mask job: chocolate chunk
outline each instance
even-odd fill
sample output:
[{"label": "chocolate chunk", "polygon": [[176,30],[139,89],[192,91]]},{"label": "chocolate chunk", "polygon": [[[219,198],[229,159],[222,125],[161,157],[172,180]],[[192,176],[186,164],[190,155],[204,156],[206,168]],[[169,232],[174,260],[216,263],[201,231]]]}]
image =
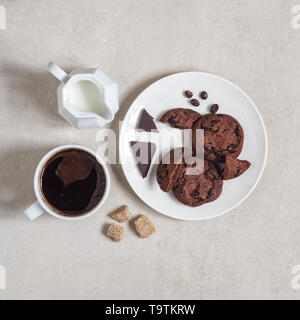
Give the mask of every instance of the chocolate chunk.
[{"label": "chocolate chunk", "polygon": [[239,126],[238,125],[235,129],[235,131],[234,131],[237,136],[240,136]]},{"label": "chocolate chunk", "polygon": [[144,109],[143,109],[140,120],[138,127],[138,129],[143,130],[147,132],[158,132],[158,130],[153,120],[153,117]]},{"label": "chocolate chunk", "polygon": [[177,193],[181,194],[182,193],[182,189],[178,186],[174,188],[174,191]]},{"label": "chocolate chunk", "polygon": [[191,102],[192,105],[196,107],[197,107],[201,104],[200,103],[197,99],[192,99]]},{"label": "chocolate chunk", "polygon": [[194,97],[193,96],[193,93],[191,91],[187,90],[184,92],[185,97],[190,98]]},{"label": "chocolate chunk", "polygon": [[202,91],[200,94],[201,99],[206,100],[208,97],[208,95],[206,91]]},{"label": "chocolate chunk", "polygon": [[149,171],[151,164],[153,158],[156,151],[156,146],[154,143],[146,142],[140,142],[132,141],[131,144],[134,154],[138,163],[139,168],[143,178],[145,178],[147,175]]},{"label": "chocolate chunk", "polygon": [[219,105],[217,104],[213,104],[210,109],[210,112],[214,114],[218,111],[219,107]]},{"label": "chocolate chunk", "polygon": [[169,118],[168,121],[168,122],[171,126],[176,127],[178,124],[178,120],[177,122],[173,116]]},{"label": "chocolate chunk", "polygon": [[194,198],[198,196],[199,196],[199,191],[197,190],[193,190],[191,194],[192,197]]}]

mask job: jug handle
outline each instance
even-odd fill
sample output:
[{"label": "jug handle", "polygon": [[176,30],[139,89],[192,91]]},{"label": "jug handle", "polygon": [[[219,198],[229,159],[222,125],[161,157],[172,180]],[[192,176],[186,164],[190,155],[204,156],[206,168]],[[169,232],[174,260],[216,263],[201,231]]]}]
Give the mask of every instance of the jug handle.
[{"label": "jug handle", "polygon": [[59,80],[62,82],[68,77],[68,74],[63,71],[59,66],[52,62],[49,62],[49,64],[47,66],[48,71],[52,74]]}]

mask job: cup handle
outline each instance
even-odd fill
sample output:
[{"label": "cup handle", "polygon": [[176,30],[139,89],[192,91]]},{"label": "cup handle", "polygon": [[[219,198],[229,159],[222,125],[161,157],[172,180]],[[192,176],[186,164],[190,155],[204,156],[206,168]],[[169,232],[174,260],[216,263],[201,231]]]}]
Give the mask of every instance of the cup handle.
[{"label": "cup handle", "polygon": [[47,66],[48,71],[53,75],[59,80],[62,82],[68,77],[68,74],[63,71],[59,66],[52,62],[49,62],[49,64]]},{"label": "cup handle", "polygon": [[42,208],[38,202],[37,200],[35,203],[34,203],[24,211],[25,214],[30,221],[32,221],[40,216],[45,212],[43,208]]}]

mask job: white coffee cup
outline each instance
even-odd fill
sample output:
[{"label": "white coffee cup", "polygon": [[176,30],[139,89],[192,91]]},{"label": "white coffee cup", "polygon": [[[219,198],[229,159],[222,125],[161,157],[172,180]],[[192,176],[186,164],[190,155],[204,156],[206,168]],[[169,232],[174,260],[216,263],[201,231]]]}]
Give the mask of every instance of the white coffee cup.
[{"label": "white coffee cup", "polygon": [[[47,153],[41,160],[38,165],[35,171],[34,180],[34,189],[37,201],[27,208],[24,213],[31,221],[35,219],[44,213],[48,213],[57,218],[65,220],[78,220],[86,218],[92,215],[98,211],[102,206],[107,198],[110,188],[110,179],[109,172],[104,162],[96,153],[89,149],[85,147],[77,145],[65,145],[56,148]],[[102,198],[95,208],[88,212],[79,216],[67,216],[61,215],[55,212],[44,200],[41,193],[41,186],[40,179],[42,171],[46,164],[49,159],[50,159],[58,153],[69,149],[76,149],[84,151],[90,154],[95,157],[98,162],[103,168],[106,180],[106,184],[105,191]]]}]

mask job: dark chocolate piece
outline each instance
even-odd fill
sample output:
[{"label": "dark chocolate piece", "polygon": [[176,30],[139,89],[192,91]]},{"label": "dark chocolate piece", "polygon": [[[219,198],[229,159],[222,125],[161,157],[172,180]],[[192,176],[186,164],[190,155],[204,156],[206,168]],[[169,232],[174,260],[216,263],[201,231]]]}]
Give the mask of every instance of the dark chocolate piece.
[{"label": "dark chocolate piece", "polygon": [[142,142],[132,141],[131,144],[137,163],[143,178],[145,178],[147,175],[149,171],[151,164],[153,158],[156,151],[156,144],[148,142]]},{"label": "dark chocolate piece", "polygon": [[138,127],[138,129],[143,130],[147,132],[159,132],[155,124],[152,116],[144,109],[143,110],[140,119]]}]

